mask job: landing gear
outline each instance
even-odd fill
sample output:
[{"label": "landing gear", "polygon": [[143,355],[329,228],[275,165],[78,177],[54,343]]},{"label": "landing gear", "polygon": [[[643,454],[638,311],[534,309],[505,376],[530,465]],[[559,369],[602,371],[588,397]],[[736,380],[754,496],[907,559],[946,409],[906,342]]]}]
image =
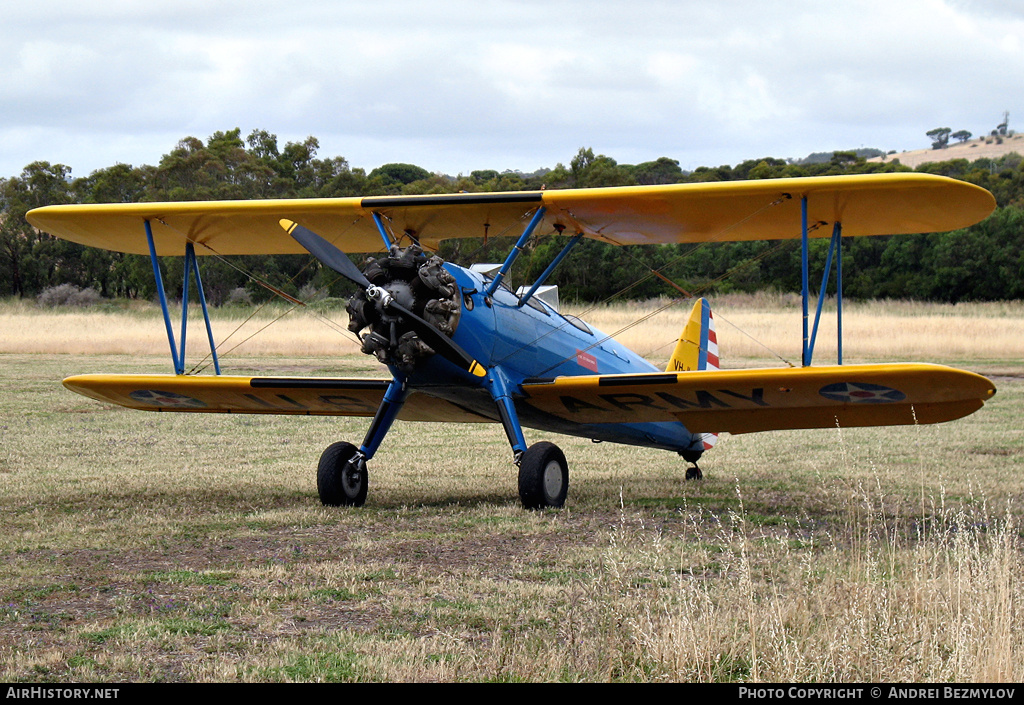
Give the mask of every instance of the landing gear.
[{"label": "landing gear", "polygon": [[521,456],[518,481],[520,498],[525,509],[541,509],[546,507],[561,508],[564,504],[569,486],[567,462],[563,453],[556,445],[549,442],[539,442],[529,447]]},{"label": "landing gear", "polygon": [[686,469],[685,480],[699,480],[703,479],[703,474],[697,463],[703,454],[703,448],[696,450],[684,450],[677,452],[685,461],[693,464],[693,467]]},{"label": "landing gear", "polygon": [[387,432],[400,411],[408,393],[403,376],[396,376],[389,385],[363,442],[359,449],[350,443],[338,442],[331,445],[322,453],[318,466],[317,477],[318,492],[321,502],[327,506],[362,506],[366,501],[368,486],[366,462],[373,457]]},{"label": "landing gear", "polygon": [[539,442],[527,448],[514,402],[509,391],[510,386],[499,369],[493,367],[487,379],[489,390],[496,404],[498,415],[512,450],[515,464],[519,466],[518,484],[521,501],[525,509],[541,509],[546,507],[561,508],[564,504],[568,489],[568,469],[564,454],[558,447],[549,442]]},{"label": "landing gear", "polygon": [[319,462],[317,476],[318,493],[323,506],[362,506],[366,500],[368,488],[368,478],[365,459],[354,445],[344,442],[338,442],[329,446],[322,454]]}]

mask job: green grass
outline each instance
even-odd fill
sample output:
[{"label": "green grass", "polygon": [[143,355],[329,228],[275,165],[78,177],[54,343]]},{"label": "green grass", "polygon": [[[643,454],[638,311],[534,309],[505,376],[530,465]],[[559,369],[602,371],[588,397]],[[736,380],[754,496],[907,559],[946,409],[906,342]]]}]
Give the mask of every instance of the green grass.
[{"label": "green grass", "polygon": [[651,680],[786,681],[1019,681],[1024,675],[1020,498],[1024,493],[1024,382],[1000,377],[998,396],[976,415],[942,426],[725,436],[701,463],[705,481],[684,482],[685,463],[672,454],[557,437],[572,472],[569,502],[562,512],[525,512],[519,507],[506,439],[497,425],[398,425],[370,466],[370,499],[361,510],[325,509],[317,501],[314,470],[321,448],[338,439],[361,439],[367,420],[137,413],[110,407],[65,392],[58,382],[68,373],[165,370],[166,360],[145,358],[0,355],[0,473],[3,513],[0,540],[0,679],[10,681],[647,681]]}]

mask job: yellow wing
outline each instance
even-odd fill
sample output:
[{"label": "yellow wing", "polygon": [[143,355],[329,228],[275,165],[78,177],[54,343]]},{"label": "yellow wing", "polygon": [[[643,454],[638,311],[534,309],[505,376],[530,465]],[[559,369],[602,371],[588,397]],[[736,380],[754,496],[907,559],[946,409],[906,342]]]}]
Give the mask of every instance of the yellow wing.
[{"label": "yellow wing", "polygon": [[742,433],[773,430],[938,423],[959,418],[977,410],[996,392],[993,383],[981,375],[932,364],[884,364],[815,367],[568,377],[522,384],[528,404],[543,412],[577,423],[681,422],[692,432],[719,432]]},{"label": "yellow wing", "polygon": [[[373,417],[388,386],[389,380],[353,378],[290,378],[223,376],[89,374],[69,377],[62,383],[70,390],[97,400],[139,410],[185,412],[352,416]],[[492,420],[444,400],[413,391],[397,418],[408,421],[459,422],[488,422]]]},{"label": "yellow wing", "polygon": [[[429,248],[446,239],[521,234],[528,216],[541,205],[546,209],[541,233],[559,229],[622,245],[796,238],[800,236],[801,198],[807,196],[809,224],[820,226],[842,221],[844,235],[853,236],[945,231],[968,226],[986,217],[996,207],[991,193],[967,183],[924,173],[885,174],[586,189],[384,197],[49,206],[31,211],[27,218],[35,227],[59,237],[94,247],[141,254],[148,253],[143,223],[150,220],[159,255],[181,255],[188,240],[196,243],[196,254],[284,254],[305,252],[277,224],[282,217],[304,225],[347,252],[375,252],[384,247],[370,214],[381,213],[395,237],[408,232]],[[831,228],[818,226],[810,235],[817,237],[831,236]]]},{"label": "yellow wing", "polygon": [[[567,377],[523,383],[526,404],[555,417],[581,424],[681,421],[691,432],[723,432],[740,433],[770,430],[938,423],[959,418],[979,409],[996,392],[993,383],[982,376],[938,365],[922,364],[884,364],[819,367]],[[65,378],[66,388],[98,400],[140,410],[185,412],[355,416],[374,416],[388,385],[388,380],[352,378],[293,378],[218,376],[90,374]],[[450,402],[414,390],[399,415],[399,420],[442,422],[493,422],[488,418]]]}]

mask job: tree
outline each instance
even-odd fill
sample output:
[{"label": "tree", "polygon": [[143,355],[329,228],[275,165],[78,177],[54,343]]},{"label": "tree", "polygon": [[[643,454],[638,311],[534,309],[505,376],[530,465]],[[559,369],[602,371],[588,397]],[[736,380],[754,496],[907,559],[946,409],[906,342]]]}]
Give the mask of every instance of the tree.
[{"label": "tree", "polygon": [[950,137],[957,140],[961,143],[963,143],[970,139],[973,136],[972,133],[966,130],[960,130],[951,134]]},{"label": "tree", "polygon": [[[48,287],[66,283],[99,290],[103,296],[152,297],[155,291],[148,257],[83,247],[34,231],[23,218],[28,209],[49,204],[233,198],[294,198],[467,191],[506,191],[648,183],[688,183],[912,170],[896,162],[867,163],[862,152],[838,152],[812,163],[767,158],[683,173],[676,161],[665,157],[631,167],[582,147],[570,162],[529,174],[483,169],[455,180],[411,164],[393,163],[374,170],[372,179],[341,157],[317,158],[318,142],[313,136],[281,146],[274,134],[256,129],[243,141],[238,128],[214,134],[206,141],[186,136],[155,166],[115,165],[70,182],[70,167],[35,161],[16,177],[0,180],[0,295],[34,296]],[[996,213],[983,223],[954,234],[849,239],[844,245],[845,292],[851,297],[905,296],[925,300],[1005,299],[1024,298],[1024,160],[1018,153],[992,159],[933,161],[916,170],[965,180],[991,191],[998,205]],[[628,299],[665,295],[665,284],[657,277],[632,287],[651,268],[666,266],[665,275],[689,288],[711,287],[715,291],[799,290],[799,247],[776,248],[769,242],[708,243],[697,252],[690,244],[632,248],[630,257],[608,244],[585,239],[554,274],[551,282],[563,285],[565,299],[599,300],[621,290]],[[238,266],[294,295],[303,286],[329,287],[333,296],[347,295],[345,287],[321,268],[308,268],[308,256],[241,256]],[[457,264],[503,260],[514,239],[492,232],[489,238],[450,239],[441,244],[440,256]],[[235,287],[248,286],[257,300],[270,294],[251,285],[240,271],[213,257],[202,262],[205,293],[213,304],[225,301]],[[532,239],[513,274],[531,282],[567,241],[567,235]],[[168,259],[172,274],[165,282],[170,297],[180,296],[180,259]],[[811,244],[811,270],[821,272],[828,243],[818,239]],[[941,127],[929,136],[961,138]]]},{"label": "tree", "polygon": [[372,170],[369,174],[368,178],[372,179],[379,178],[387,185],[399,184],[406,185],[419,180],[427,179],[431,176],[430,172],[416,165],[401,163],[389,163]]},{"label": "tree", "polygon": [[682,180],[684,176],[678,161],[663,156],[654,161],[638,164],[630,168],[633,176],[637,183],[645,185],[666,184],[676,183]]},{"label": "tree", "polygon": [[[68,178],[72,169],[64,165],[45,162],[35,162],[25,167],[20,177],[0,181],[0,209],[3,213],[0,223],[0,264],[2,271],[0,278],[0,294],[21,296],[37,294],[46,284],[47,270],[55,267],[54,258],[76,250],[80,253],[81,247],[37,232],[26,222],[25,215],[31,209],[47,205],[69,203],[72,199]],[[50,248],[55,252],[46,253]]]},{"label": "tree", "polygon": [[925,133],[932,141],[932,149],[942,149],[947,147],[949,138],[952,128],[945,127],[941,128],[935,128]]},{"label": "tree", "polygon": [[635,185],[636,181],[629,168],[618,165],[615,160],[604,155],[595,155],[592,148],[580,148],[577,154],[570,162],[569,179],[571,187],[584,188],[627,185]]},{"label": "tree", "polygon": [[489,181],[498,179],[499,173],[495,170],[477,170],[471,172],[470,177],[478,184],[482,184]]},{"label": "tree", "polygon": [[277,142],[277,136],[264,130],[254,130],[247,138],[247,142],[249,146],[249,152],[258,159],[269,164],[276,160],[280,155]]},{"label": "tree", "polygon": [[128,203],[140,201],[145,189],[146,174],[144,169],[136,169],[128,165],[120,163],[108,168],[96,170],[88,176],[74,180],[71,185],[79,202],[86,203]]}]

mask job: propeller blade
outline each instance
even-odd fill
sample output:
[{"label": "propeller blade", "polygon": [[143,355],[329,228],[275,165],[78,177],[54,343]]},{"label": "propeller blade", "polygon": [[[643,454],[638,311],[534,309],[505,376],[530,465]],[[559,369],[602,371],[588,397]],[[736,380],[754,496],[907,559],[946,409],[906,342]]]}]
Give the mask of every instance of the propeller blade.
[{"label": "propeller blade", "polygon": [[427,321],[398,303],[384,290],[374,286],[370,282],[344,252],[307,228],[287,219],[281,219],[280,224],[298,243],[321,262],[361,288],[368,291],[368,298],[384,297],[384,307],[402,317],[417,333],[425,344],[450,362],[478,377],[486,377],[486,368],[474,359],[447,336]]},{"label": "propeller blade", "polygon": [[451,339],[427,321],[401,305],[393,299],[389,299],[386,308],[400,315],[415,330],[422,340],[436,352],[453,364],[477,377],[486,377],[486,368],[474,359]]},{"label": "propeller blade", "polygon": [[369,288],[371,284],[357,267],[344,252],[307,228],[287,219],[281,219],[280,224],[297,242],[318,260],[347,279],[363,289]]}]

